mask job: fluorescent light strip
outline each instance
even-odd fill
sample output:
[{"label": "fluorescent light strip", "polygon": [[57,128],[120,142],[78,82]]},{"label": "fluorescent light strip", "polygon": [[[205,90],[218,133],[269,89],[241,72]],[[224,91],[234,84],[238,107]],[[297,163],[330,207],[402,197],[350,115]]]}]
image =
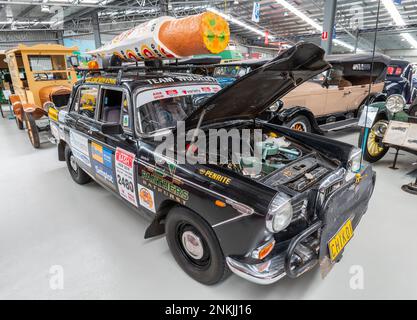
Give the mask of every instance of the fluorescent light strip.
[{"label": "fluorescent light strip", "polygon": [[[284,0],[276,0],[276,2],[284,7],[303,20],[309,24],[314,28],[321,33],[322,31],[323,33],[323,27],[319,24],[307,16],[295,7],[286,1]],[[338,39],[334,39],[333,42],[346,48],[352,51],[354,51],[355,47],[345,42]],[[357,48],[357,52],[363,52],[363,50]]]},{"label": "fluorescent light strip", "polygon": [[324,31],[323,30],[322,26],[307,16],[295,7],[286,1],[284,0],[276,0],[276,2],[292,12],[292,13],[296,15],[303,20],[309,24],[320,32]]},{"label": "fluorescent light strip", "polygon": [[[397,8],[394,3],[390,0],[381,0],[384,5],[386,9],[390,14],[394,22],[397,26],[405,26],[406,24]],[[401,33],[401,35],[404,39],[408,41],[411,46],[416,49],[417,49],[417,42],[410,33]]]},{"label": "fluorescent light strip", "polygon": [[[259,35],[264,37],[265,35],[265,31],[255,28],[237,19],[230,15],[224,13],[216,9],[212,8],[207,8],[207,10],[217,14],[227,20],[231,22],[249,30]],[[274,36],[270,35],[267,37],[272,40],[274,39]]]},{"label": "fluorescent light strip", "polygon": [[382,0],[382,2],[384,5],[386,9],[390,14],[392,18],[397,26],[405,26],[406,24],[398,10],[394,3],[393,4],[392,0]]}]

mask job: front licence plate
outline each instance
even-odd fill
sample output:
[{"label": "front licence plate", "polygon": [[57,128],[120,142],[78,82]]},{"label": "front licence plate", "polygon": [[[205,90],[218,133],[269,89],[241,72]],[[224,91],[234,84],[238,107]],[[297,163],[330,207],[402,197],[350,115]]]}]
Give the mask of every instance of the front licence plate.
[{"label": "front licence plate", "polygon": [[353,231],[352,224],[350,219],[348,219],[335,235],[332,238],[328,243],[328,246],[331,260],[334,261],[349,241],[353,236]]}]

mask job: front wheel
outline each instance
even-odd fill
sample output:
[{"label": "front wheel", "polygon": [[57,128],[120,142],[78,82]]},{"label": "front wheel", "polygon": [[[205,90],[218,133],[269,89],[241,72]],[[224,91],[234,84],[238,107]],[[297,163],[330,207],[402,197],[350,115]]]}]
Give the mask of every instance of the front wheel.
[{"label": "front wheel", "polygon": [[[382,143],[388,125],[388,121],[384,120],[377,120],[369,131],[366,143],[365,142],[364,154],[363,156],[365,160],[372,163],[377,161],[383,158],[390,148],[386,146]],[[365,134],[365,127],[361,131],[358,142],[358,146],[362,148],[363,146],[363,141]]]},{"label": "front wheel", "polygon": [[175,259],[182,269],[191,277],[201,283],[208,285],[213,285],[225,279],[230,273],[229,269],[217,238],[212,229],[199,215],[188,209],[183,207],[177,206],[170,210],[165,225],[167,243]]},{"label": "front wheel", "polygon": [[290,121],[286,123],[284,123],[284,126],[288,127],[293,130],[304,132],[310,132],[312,131],[311,124],[309,120],[306,116],[301,115],[296,117]]},{"label": "front wheel", "polygon": [[73,154],[69,146],[67,145],[66,144],[65,151],[65,158],[67,165],[68,169],[73,180],[78,184],[83,185],[88,183],[91,181],[91,177],[81,168],[79,167]]},{"label": "front wheel", "polygon": [[25,122],[29,139],[33,147],[36,149],[40,147],[40,142],[39,131],[32,113],[24,113]]}]

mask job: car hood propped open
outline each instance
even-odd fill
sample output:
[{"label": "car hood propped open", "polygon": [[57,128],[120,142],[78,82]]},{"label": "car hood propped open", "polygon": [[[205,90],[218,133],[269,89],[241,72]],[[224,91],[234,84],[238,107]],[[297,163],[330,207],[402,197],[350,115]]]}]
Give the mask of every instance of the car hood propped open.
[{"label": "car hood propped open", "polygon": [[324,60],[324,50],[317,46],[311,43],[299,43],[257,69],[237,80],[232,84],[211,97],[199,108],[186,118],[185,123],[188,128],[196,127],[200,119],[202,120],[201,125],[204,125],[216,122],[238,119],[251,119],[255,118],[274,103],[293,89],[314,76],[330,68],[330,64]]}]

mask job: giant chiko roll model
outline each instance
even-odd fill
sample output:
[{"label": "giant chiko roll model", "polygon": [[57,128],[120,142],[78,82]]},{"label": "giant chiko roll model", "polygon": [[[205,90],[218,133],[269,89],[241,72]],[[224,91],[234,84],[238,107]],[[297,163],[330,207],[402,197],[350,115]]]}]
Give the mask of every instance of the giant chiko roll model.
[{"label": "giant chiko roll model", "polygon": [[225,49],[229,42],[230,34],[228,23],[220,16],[210,12],[200,14],[178,19],[171,17],[160,17],[139,25],[131,29],[124,32],[116,37],[108,44],[90,52],[92,54],[97,54],[102,57],[115,55],[123,60],[137,61],[141,61],[157,59],[170,59],[187,57],[198,54],[220,53]]}]

